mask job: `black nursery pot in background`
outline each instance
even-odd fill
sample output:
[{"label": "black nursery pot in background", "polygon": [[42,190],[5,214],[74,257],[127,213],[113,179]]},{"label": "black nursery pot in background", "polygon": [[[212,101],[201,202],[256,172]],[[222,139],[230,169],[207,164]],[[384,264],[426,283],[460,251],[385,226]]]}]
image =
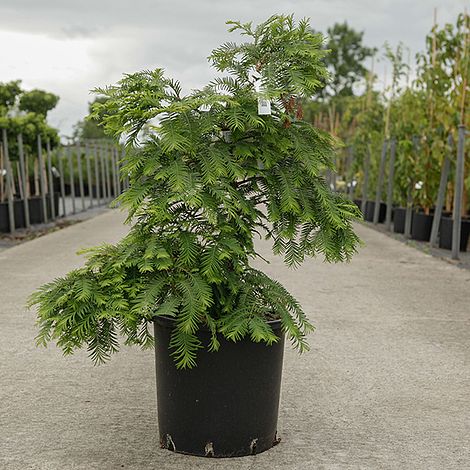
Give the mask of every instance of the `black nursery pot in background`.
[{"label": "black nursery pot in background", "polygon": [[[45,221],[43,208],[42,203],[42,198],[39,196],[34,196],[29,199],[29,204],[30,220],[31,224],[37,224],[42,223]],[[52,215],[49,194],[46,197],[46,209],[48,218],[50,219]],[[59,193],[54,193],[54,203],[55,213],[57,216],[59,209]]]},{"label": "black nursery pot in background", "polygon": [[[33,196],[28,199],[28,203],[30,219],[30,224],[36,224],[43,223],[45,220],[43,212],[42,199],[40,196]],[[14,201],[14,212],[15,228],[22,228],[26,227],[24,207],[24,201],[18,199]],[[8,203],[3,201],[0,205],[0,232],[10,232],[10,227],[8,209]],[[50,221],[52,215],[49,194],[46,197],[46,208],[48,217]],[[59,214],[59,193],[54,193],[54,200],[55,214]]]},{"label": "black nursery pot in background", "polygon": [[[439,247],[450,250],[452,247],[452,242],[453,220],[451,217],[442,217],[440,223],[440,230]],[[461,226],[460,246],[459,250],[464,252],[467,251],[468,242],[470,234],[470,219],[462,219]]]},{"label": "black nursery pot in background", "polygon": [[395,207],[393,213],[393,231],[396,233],[404,233],[405,229],[406,209],[407,208]]},{"label": "black nursery pot in background", "polygon": [[411,238],[418,241],[429,241],[431,233],[432,228],[433,216],[432,214],[428,215],[422,212],[415,212],[412,217]]},{"label": "black nursery pot in background", "polygon": [[[24,214],[24,205],[23,200],[14,200],[13,205],[14,210],[15,228],[21,228],[25,227]],[[0,232],[10,232],[10,227],[8,205],[7,201],[0,203]]]},{"label": "black nursery pot in background", "polygon": [[[199,350],[197,356],[197,367],[190,369],[177,369],[169,347],[171,334],[174,324],[173,320],[159,318],[155,320],[155,341],[158,417],[161,447],[180,453],[211,457],[230,457],[256,454],[267,450],[277,443],[277,426],[284,344],[280,321],[270,322],[272,329],[281,339],[270,347],[263,343],[255,343],[248,338],[235,342],[219,338],[221,345],[218,352],[210,352],[206,349]],[[204,347],[209,343],[210,331],[201,331],[198,335]]]},{"label": "black nursery pot in background", "polygon": [[[371,222],[373,221],[375,206],[375,201],[371,201],[370,200],[366,201],[366,207],[364,216],[364,220]],[[386,204],[383,202],[380,203],[379,214],[379,218],[378,222],[382,224],[385,220],[386,214]]]}]

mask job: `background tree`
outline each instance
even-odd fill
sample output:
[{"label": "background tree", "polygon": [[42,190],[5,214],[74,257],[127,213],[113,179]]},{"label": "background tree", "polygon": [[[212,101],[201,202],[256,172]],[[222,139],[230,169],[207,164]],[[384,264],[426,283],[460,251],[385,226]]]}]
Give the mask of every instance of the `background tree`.
[{"label": "background tree", "polygon": [[89,103],[88,108],[88,115],[84,119],[79,121],[75,124],[73,132],[73,136],[74,140],[97,139],[103,139],[107,138],[107,137],[102,126],[99,125],[99,121],[94,117],[92,115],[93,106],[96,104],[103,104],[106,102],[107,98],[103,96],[97,96],[94,101]]},{"label": "background tree", "polygon": [[4,83],[0,83],[0,115],[5,115],[16,103],[17,98],[22,92],[20,85],[21,81],[19,80]]},{"label": "background tree", "polygon": [[376,49],[367,47],[363,43],[364,31],[357,31],[348,26],[347,22],[342,23],[336,23],[327,29],[327,41],[324,47],[331,52],[325,56],[324,61],[330,74],[330,79],[321,91],[321,95],[325,97],[352,96],[354,85],[366,79],[367,77],[367,70],[364,64],[366,60],[375,54]]},{"label": "background tree", "polygon": [[58,144],[60,140],[57,129],[50,126],[47,122],[47,113],[55,107],[59,100],[58,96],[49,92],[37,89],[26,91],[22,89],[20,80],[16,80],[4,83],[0,83],[0,129],[6,129],[8,134],[9,155],[12,161],[18,159],[17,140],[17,136],[20,132],[23,136],[23,142],[26,153],[33,154],[37,153],[37,136],[40,135],[45,146],[48,139],[53,147]]},{"label": "background tree", "polygon": [[59,96],[39,89],[34,89],[27,92],[22,93],[19,98],[19,110],[27,112],[35,113],[46,117],[48,112],[54,108],[55,108],[59,100]]},{"label": "background tree", "polygon": [[[375,54],[376,49],[367,47],[363,43],[363,32],[356,31],[345,22],[335,24],[327,29],[327,40],[324,45],[325,50],[330,51],[323,59],[329,73],[329,79],[325,78],[323,85],[313,100],[306,104],[306,114],[316,125],[343,139],[347,136],[341,135],[340,131],[346,129],[341,120],[347,107],[351,105],[355,98],[354,85],[363,82],[366,90],[371,80],[370,74],[364,64],[366,60]],[[352,133],[349,128],[347,134]]]},{"label": "background tree", "polygon": [[[454,141],[457,142],[457,128],[460,122],[468,126],[468,115],[465,111],[469,100],[468,90],[470,17],[468,14],[460,14],[454,24],[447,24],[440,28],[436,23],[426,38],[426,51],[417,55],[418,73],[416,84],[417,89],[423,92],[426,98],[426,105],[428,118],[423,132],[426,138],[421,140],[421,150],[417,167],[421,169],[420,180],[424,183],[422,188],[416,195],[415,200],[427,213],[434,202],[439,180],[439,172],[446,150],[446,143],[449,133],[453,134]],[[451,210],[451,196],[447,209]],[[467,175],[469,170],[467,162]],[[453,191],[448,191],[449,196]],[[463,205],[465,210],[466,200]]]}]

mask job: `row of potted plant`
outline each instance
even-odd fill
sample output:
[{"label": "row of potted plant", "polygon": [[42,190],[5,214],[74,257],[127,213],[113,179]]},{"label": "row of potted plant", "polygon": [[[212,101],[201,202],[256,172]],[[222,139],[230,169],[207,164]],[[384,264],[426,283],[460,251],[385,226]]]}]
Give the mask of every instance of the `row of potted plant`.
[{"label": "row of potted plant", "polygon": [[[444,159],[449,156],[451,162],[440,228],[440,247],[450,248],[454,191],[455,165],[457,152],[456,145],[449,146],[449,136],[457,143],[457,131],[459,124],[469,126],[468,102],[469,96],[467,88],[469,56],[468,51],[468,37],[470,29],[470,16],[466,13],[461,13],[454,24],[448,24],[443,27],[435,25],[426,39],[426,50],[416,56],[416,80],[410,80],[410,65],[404,61],[404,46],[400,44],[393,50],[387,46],[385,54],[390,63],[392,71],[391,82],[383,93],[374,92],[370,84],[363,95],[351,99],[345,112],[344,125],[350,133],[349,140],[354,149],[355,158],[353,176],[357,183],[355,187],[356,197],[361,197],[365,172],[366,154],[370,157],[368,168],[369,184],[366,196],[367,201],[364,219],[372,222],[382,147],[384,140],[396,139],[396,154],[393,183],[394,231],[403,232],[405,208],[410,204],[413,209],[411,236],[415,240],[429,241]],[[466,177],[462,205],[461,250],[466,250],[470,228],[468,216],[470,195],[470,180]],[[385,201],[389,174],[389,166],[387,161],[380,200]],[[385,203],[381,202],[379,223],[385,220]],[[470,159],[465,158],[465,174],[468,176]],[[468,138],[463,152],[468,156],[469,144]]]}]

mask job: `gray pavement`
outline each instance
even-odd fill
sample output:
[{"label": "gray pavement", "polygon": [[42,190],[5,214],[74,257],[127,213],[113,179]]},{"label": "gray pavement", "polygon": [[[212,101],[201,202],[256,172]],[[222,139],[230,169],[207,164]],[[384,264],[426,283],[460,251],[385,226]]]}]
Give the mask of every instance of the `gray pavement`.
[{"label": "gray pavement", "polygon": [[35,313],[23,310],[26,297],[36,287],[82,263],[74,253],[81,247],[118,240],[126,231],[121,213],[112,210],[95,218],[0,252],[0,469],[188,469],[221,470],[280,469],[464,469],[470,467],[470,307],[470,273],[359,224],[357,228],[366,245],[349,265],[329,265],[313,259],[294,272],[269,254],[269,245],[260,242],[260,252],[273,261],[263,269],[283,282],[301,301],[317,329],[310,339],[312,350],[300,357],[288,346],[286,350],[279,427],[282,442],[271,450],[253,457],[217,460],[183,456],[159,449],[156,418],[154,360],[152,352],[126,347],[105,366],[93,367],[85,351],[64,359],[57,348],[35,349]]},{"label": "gray pavement", "polygon": [[452,253],[450,249],[442,249],[437,246],[431,248],[429,242],[418,241],[406,238],[403,234],[391,232],[387,231],[384,224],[379,224],[375,225],[370,222],[362,222],[368,227],[385,234],[390,237],[400,241],[414,248],[441,259],[447,262],[457,266],[460,268],[470,270],[470,240],[468,244],[467,251],[459,251],[459,260],[452,260]]},{"label": "gray pavement", "polygon": [[62,199],[59,200],[59,216],[55,219],[46,223],[37,224],[31,225],[30,229],[21,228],[16,230],[13,234],[0,232],[0,251],[10,248],[36,237],[41,236],[59,227],[62,227],[74,223],[90,219],[109,210],[109,202],[103,202],[98,205],[98,200],[94,200],[93,207],[89,206],[89,199],[85,199],[85,207],[83,210],[80,199],[76,199],[76,210],[73,214],[73,206],[71,197],[65,197],[66,215],[63,215]]}]

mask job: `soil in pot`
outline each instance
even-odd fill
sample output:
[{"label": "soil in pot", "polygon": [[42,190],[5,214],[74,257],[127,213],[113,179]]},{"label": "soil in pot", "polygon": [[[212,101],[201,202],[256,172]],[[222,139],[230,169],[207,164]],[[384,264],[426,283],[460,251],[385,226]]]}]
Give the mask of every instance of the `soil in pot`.
[{"label": "soil in pot", "polygon": [[[367,201],[366,202],[366,208],[364,216],[364,220],[371,222],[373,222],[374,213],[375,207],[375,201],[371,201],[369,200]],[[379,214],[379,218],[378,222],[382,224],[385,220],[386,214],[386,204],[383,202],[380,203]]]},{"label": "soil in pot", "polygon": [[393,231],[396,233],[404,233],[405,229],[406,209],[407,208],[397,207],[393,209]]},{"label": "soil in pot", "polygon": [[[442,217],[440,223],[440,230],[439,247],[450,250],[452,249],[452,242],[453,220],[451,217]],[[460,247],[459,249],[464,252],[467,251],[468,242],[470,234],[470,219],[464,218],[461,223]]]},{"label": "soil in pot", "polygon": [[418,241],[429,241],[432,228],[433,215],[428,215],[423,212],[415,212],[412,217],[411,238]]},{"label": "soil in pot", "polygon": [[[277,425],[284,344],[284,338],[279,320],[270,324],[279,337],[279,341],[271,346],[252,342],[248,337],[237,343],[220,338],[221,348],[216,352],[200,349],[197,356],[197,367],[190,369],[177,369],[169,349],[173,321],[161,318],[155,320],[155,340],[158,417],[161,447],[180,453],[210,457],[229,457],[253,455],[267,450],[278,443]],[[208,345],[210,336],[210,331],[201,331],[198,336],[203,345]]]}]

